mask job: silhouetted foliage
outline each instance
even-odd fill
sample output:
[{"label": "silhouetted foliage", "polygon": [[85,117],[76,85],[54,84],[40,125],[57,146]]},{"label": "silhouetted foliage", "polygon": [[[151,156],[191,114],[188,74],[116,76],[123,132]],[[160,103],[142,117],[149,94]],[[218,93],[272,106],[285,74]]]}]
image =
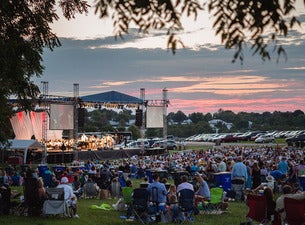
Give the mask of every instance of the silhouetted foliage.
[{"label": "silhouetted foliage", "polygon": [[166,30],[168,37],[167,47],[175,53],[178,46],[184,46],[182,41],[178,36],[184,29],[182,21],[184,17],[192,17],[195,21],[200,13],[208,12],[213,20],[213,27],[215,30],[215,34],[220,36],[222,42],[227,49],[235,49],[232,62],[240,59],[241,63],[244,59],[243,49],[247,44],[251,47],[253,54],[259,54],[262,60],[271,59],[269,45],[273,45],[273,50],[278,56],[285,55],[285,51],[280,42],[282,37],[288,35],[290,30],[296,25],[300,25],[300,21],[297,19],[296,4],[296,0],[287,0],[283,2],[278,0],[269,1],[263,0],[183,0],[185,1],[178,0],[174,1],[168,0],[131,0],[127,1],[115,0],[98,0],[95,5],[97,14],[102,18],[112,16],[114,31],[118,37],[127,34],[131,25],[136,25],[140,33],[148,33],[154,30]]}]

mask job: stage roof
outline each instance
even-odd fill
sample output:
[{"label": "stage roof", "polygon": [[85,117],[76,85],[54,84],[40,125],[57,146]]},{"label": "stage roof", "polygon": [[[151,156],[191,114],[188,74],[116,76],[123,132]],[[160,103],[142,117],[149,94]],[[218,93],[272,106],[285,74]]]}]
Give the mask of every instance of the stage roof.
[{"label": "stage roof", "polygon": [[42,144],[35,140],[22,140],[10,139],[8,140],[10,145],[8,149],[22,149],[20,150],[35,149],[42,148],[43,146]]},{"label": "stage roof", "polygon": [[126,104],[130,103],[137,104],[141,104],[142,102],[142,100],[138,98],[128,95],[118,92],[114,91],[111,91],[107,92],[84,96],[81,97],[81,100],[84,102],[104,103],[116,103],[121,104],[119,103]]}]

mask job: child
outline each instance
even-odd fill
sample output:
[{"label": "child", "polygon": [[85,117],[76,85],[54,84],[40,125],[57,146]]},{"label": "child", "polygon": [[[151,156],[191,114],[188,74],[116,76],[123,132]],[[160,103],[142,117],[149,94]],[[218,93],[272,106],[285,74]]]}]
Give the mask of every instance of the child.
[{"label": "child", "polygon": [[179,209],[179,205],[178,200],[176,195],[171,195],[169,198],[169,207],[171,215],[172,222],[180,222],[184,220],[184,217],[182,213]]}]

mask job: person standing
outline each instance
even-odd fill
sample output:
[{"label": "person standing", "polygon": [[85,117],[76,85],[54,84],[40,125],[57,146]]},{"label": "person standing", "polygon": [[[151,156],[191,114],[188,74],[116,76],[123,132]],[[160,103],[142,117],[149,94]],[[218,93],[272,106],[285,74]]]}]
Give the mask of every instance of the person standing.
[{"label": "person standing", "polygon": [[287,160],[286,162],[286,157],[284,156],[282,156],[281,160],[278,164],[278,170],[284,174],[286,175],[288,174],[289,166]]},{"label": "person standing", "polygon": [[239,156],[237,157],[237,161],[233,166],[231,176],[232,180],[241,180],[245,182],[247,180],[248,176],[247,168],[245,164],[244,165],[243,160],[241,156]]},{"label": "person standing", "polygon": [[237,158],[237,162],[235,163],[234,163],[231,174],[231,178],[232,188],[235,193],[235,199],[238,200],[243,200],[244,193],[245,187],[246,182],[248,178],[248,174],[246,165],[243,162],[242,156],[238,156]]},{"label": "person standing", "polygon": [[261,183],[261,171],[259,165],[257,161],[255,161],[252,166],[252,178],[253,182],[252,189],[256,189]]}]

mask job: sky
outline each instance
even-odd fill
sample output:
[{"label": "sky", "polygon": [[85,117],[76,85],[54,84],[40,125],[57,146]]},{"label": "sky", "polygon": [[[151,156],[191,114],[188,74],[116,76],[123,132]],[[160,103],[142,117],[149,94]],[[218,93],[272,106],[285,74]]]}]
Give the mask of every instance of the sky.
[{"label": "sky", "polygon": [[[53,51],[45,50],[43,57],[43,63],[45,70],[42,77],[34,81],[42,88],[41,81],[48,81],[48,94],[64,96],[73,96],[73,84],[78,82],[80,95],[81,96],[109,91],[117,91],[140,98],[140,89],[145,88],[145,100],[162,100],[162,89],[166,89],[169,102],[167,112],[173,112],[182,111],[187,115],[194,112],[213,113],[221,109],[236,112],[264,112],[305,110],[305,33],[304,24],[302,29],[293,30],[283,41],[288,57],[286,61],[283,57],[278,63],[276,54],[272,54],[272,60],[263,62],[258,55],[252,56],[252,52],[246,48],[244,63],[231,63],[234,50],[225,50],[218,37],[215,38],[209,15],[205,14],[201,15],[196,23],[192,19],[184,20],[185,30],[181,36],[186,48],[178,49],[175,55],[166,48],[167,38],[164,32],[153,32],[148,35],[139,35],[135,29],[131,29],[129,35],[124,36],[124,40],[114,38],[111,20],[100,20],[92,8],[87,16],[83,15],[77,16],[75,20],[69,21],[62,19],[52,25],[54,31],[60,39],[62,46]],[[305,22],[305,11],[303,6],[298,8],[299,19]]]}]

